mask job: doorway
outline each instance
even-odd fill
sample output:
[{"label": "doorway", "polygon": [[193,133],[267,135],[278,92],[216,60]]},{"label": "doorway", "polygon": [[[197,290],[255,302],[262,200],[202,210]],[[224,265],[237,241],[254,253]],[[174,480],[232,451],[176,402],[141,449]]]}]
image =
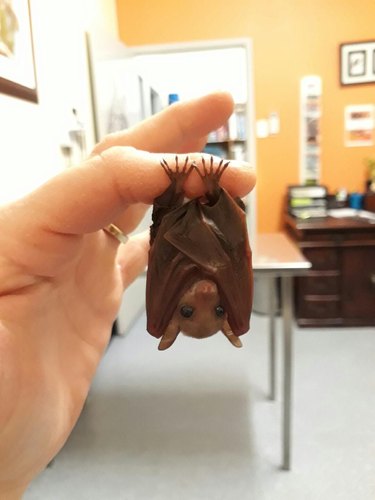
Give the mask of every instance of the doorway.
[{"label": "doorway", "polygon": [[[95,37],[90,34],[91,60],[91,74],[93,97],[94,118],[97,140],[101,139],[105,134],[133,125],[168,105],[168,94],[178,94],[180,100],[193,98],[218,89],[230,91],[237,106],[234,115],[228,124],[229,130],[215,131],[209,138],[210,151],[221,156],[232,158],[243,158],[256,168],[255,134],[255,103],[253,81],[253,62],[251,39],[233,39],[135,47],[129,48],[115,41],[112,56],[110,48],[98,47],[95,43]],[[248,207],[247,221],[250,237],[253,241],[256,233],[256,207],[254,190],[245,202]]]},{"label": "doorway", "polygon": [[[92,60],[93,104],[98,140],[105,134],[137,123],[167,106],[170,93],[177,95],[179,100],[194,98],[214,90],[225,90],[231,93],[236,104],[234,113],[223,130],[214,131],[208,138],[208,152],[227,158],[235,158],[247,160],[252,167],[256,169],[255,132],[255,103],[253,81],[253,60],[251,39],[228,39],[208,41],[135,47],[129,48],[124,46],[119,52],[118,45],[112,58],[108,49],[102,58],[93,43]],[[126,308],[124,314],[120,313],[121,330],[128,329],[144,307],[143,293],[144,279],[140,278],[126,293]],[[254,190],[245,201],[247,208],[247,222],[250,239],[254,242],[256,233],[256,195]],[[146,229],[150,223],[150,213],[145,218],[138,230]]]},{"label": "doorway", "polygon": [[[231,159],[244,159],[256,168],[255,135],[255,102],[253,82],[252,45],[250,39],[229,39],[136,47],[128,48],[128,56],[133,71],[141,77],[142,108],[145,118],[168,105],[168,95],[177,94],[180,100],[193,98],[218,89],[229,91],[233,96],[235,103],[235,111],[225,130],[214,131],[208,138],[208,152]],[[253,191],[245,202],[248,207],[247,219],[250,238],[254,239],[256,231],[256,214],[255,191]]]}]

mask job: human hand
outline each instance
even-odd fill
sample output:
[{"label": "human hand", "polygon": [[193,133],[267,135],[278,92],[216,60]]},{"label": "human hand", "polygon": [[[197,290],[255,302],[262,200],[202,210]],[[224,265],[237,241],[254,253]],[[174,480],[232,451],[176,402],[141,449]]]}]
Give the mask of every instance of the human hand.
[{"label": "human hand", "polygon": [[[208,132],[221,126],[233,111],[233,101],[226,93],[216,93],[199,99],[174,105],[152,118],[128,131],[110,135],[96,147],[89,159],[80,166],[63,172],[24,198],[0,209],[0,495],[1,499],[19,498],[33,477],[45,467],[66,441],[80,413],[98,364],[108,343],[112,324],[116,316],[123,290],[147,264],[148,235],[131,238],[126,245],[119,245],[118,241],[100,229],[113,222],[127,234],[136,227],[148,204],[165,189],[169,182],[159,163],[162,156],[173,166],[175,154],[201,150]],[[254,186],[254,173],[246,166],[227,168],[221,183],[232,195],[243,196]],[[203,194],[204,188],[196,172],[192,172],[184,187],[189,197]],[[201,154],[188,155],[199,163]]]}]

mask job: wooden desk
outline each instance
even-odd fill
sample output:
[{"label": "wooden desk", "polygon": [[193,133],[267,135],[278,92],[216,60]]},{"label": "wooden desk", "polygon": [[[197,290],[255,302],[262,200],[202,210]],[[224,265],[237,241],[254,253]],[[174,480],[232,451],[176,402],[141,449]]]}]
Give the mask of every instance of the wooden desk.
[{"label": "wooden desk", "polygon": [[269,311],[270,325],[269,329],[270,341],[270,393],[271,399],[275,399],[276,375],[275,311],[274,282],[277,277],[281,277],[281,297],[283,324],[283,407],[282,440],[283,455],[282,460],[282,468],[290,471],[291,463],[291,427],[292,405],[292,379],[293,357],[293,302],[292,297],[293,285],[292,281],[294,277],[305,273],[312,266],[306,259],[292,240],[282,233],[258,234],[254,242],[252,241],[253,261],[254,274],[267,277],[270,285],[270,298]]},{"label": "wooden desk", "polygon": [[375,325],[375,225],[373,221],[357,217],[349,217],[339,218],[329,217],[302,221],[287,215],[285,221],[287,230],[305,256],[312,264],[311,271],[304,277],[295,279],[295,297],[297,322],[301,326],[368,326]]}]

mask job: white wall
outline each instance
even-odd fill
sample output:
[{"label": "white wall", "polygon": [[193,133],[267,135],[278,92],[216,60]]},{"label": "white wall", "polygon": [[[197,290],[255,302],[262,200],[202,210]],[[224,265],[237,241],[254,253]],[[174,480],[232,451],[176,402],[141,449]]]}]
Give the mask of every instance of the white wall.
[{"label": "white wall", "polygon": [[182,100],[193,98],[217,90],[225,90],[231,93],[236,103],[245,103],[248,99],[247,80],[248,82],[246,51],[243,47],[228,47],[216,48],[201,50],[192,50],[164,53],[157,53],[135,56],[133,64],[136,71],[161,95],[164,105],[167,105],[167,97],[169,93],[177,93]]},{"label": "white wall", "polygon": [[75,106],[87,129],[87,138],[89,149],[93,144],[93,133],[84,32],[95,30],[97,36],[117,38],[117,25],[115,0],[65,0],[61,2],[54,0],[30,0],[31,8],[38,89],[39,104],[35,104],[0,93],[0,204],[19,197],[31,190],[65,167],[65,163],[60,147],[68,128],[71,109]]},{"label": "white wall", "polygon": [[96,54],[93,50],[93,60],[95,88],[97,116],[98,136],[100,138],[111,132],[132,126],[138,123],[143,119],[140,86],[138,74],[134,71],[132,61],[124,56],[114,59],[103,59],[95,58]]}]

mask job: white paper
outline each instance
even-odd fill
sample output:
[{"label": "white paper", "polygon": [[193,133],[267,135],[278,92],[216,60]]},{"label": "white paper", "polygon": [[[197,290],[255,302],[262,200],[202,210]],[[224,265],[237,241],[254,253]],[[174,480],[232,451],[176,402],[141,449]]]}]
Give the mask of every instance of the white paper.
[{"label": "white paper", "polygon": [[269,131],[270,135],[275,135],[279,133],[280,131],[280,121],[279,114],[276,112],[272,112],[269,114],[268,121]]},{"label": "white paper", "polygon": [[258,119],[256,123],[256,134],[257,138],[265,138],[269,136],[269,127],[268,120],[264,119]]},{"label": "white paper", "polygon": [[345,118],[344,122],[345,134],[345,146],[350,147],[370,146],[374,144],[374,105],[351,105],[345,107]]}]

